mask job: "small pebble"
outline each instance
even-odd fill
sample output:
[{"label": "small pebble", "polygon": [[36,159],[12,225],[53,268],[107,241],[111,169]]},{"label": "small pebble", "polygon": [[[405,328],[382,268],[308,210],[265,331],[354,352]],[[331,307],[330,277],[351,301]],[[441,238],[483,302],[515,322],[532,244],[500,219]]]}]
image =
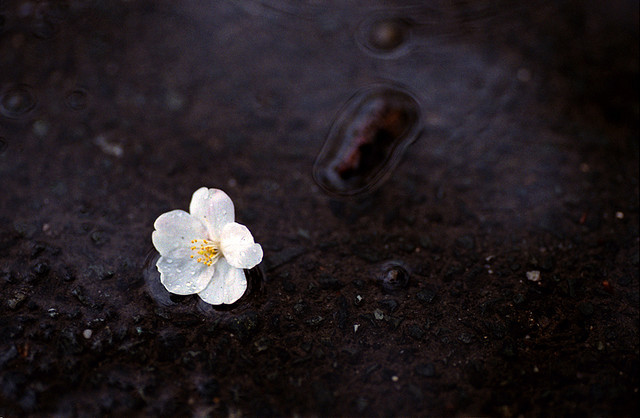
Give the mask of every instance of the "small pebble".
[{"label": "small pebble", "polygon": [[22,291],[18,291],[14,294],[13,298],[8,299],[7,302],[8,307],[13,310],[17,308],[27,297],[26,293]]},{"label": "small pebble", "polygon": [[423,329],[416,325],[411,325],[407,330],[408,335],[412,338],[416,340],[422,340],[425,335],[425,331]]},{"label": "small pebble", "polygon": [[385,317],[384,316],[383,312],[379,309],[375,309],[374,312],[374,316],[376,320],[381,320]]},{"label": "small pebble", "polygon": [[528,271],[526,274],[527,279],[531,281],[538,282],[540,279],[540,271],[535,270],[533,271]]},{"label": "small pebble", "polygon": [[85,339],[90,339],[92,335],[92,330],[90,329],[85,329],[82,334]]},{"label": "small pebble", "polygon": [[470,334],[462,332],[458,337],[458,340],[464,343],[465,344],[470,344],[473,340],[473,336]]}]

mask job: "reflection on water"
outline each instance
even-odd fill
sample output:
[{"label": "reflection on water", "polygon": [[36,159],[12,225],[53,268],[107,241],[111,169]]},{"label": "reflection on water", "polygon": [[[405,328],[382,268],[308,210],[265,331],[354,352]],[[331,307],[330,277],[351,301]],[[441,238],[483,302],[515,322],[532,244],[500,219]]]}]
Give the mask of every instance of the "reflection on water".
[{"label": "reflection on water", "polygon": [[379,186],[383,180],[389,176],[398,163],[406,148],[419,137],[421,130],[421,111],[418,103],[411,93],[401,87],[388,84],[381,84],[371,86],[355,94],[338,114],[331,128],[325,143],[315,163],[313,171],[314,179],[326,191],[333,194],[348,196],[370,191]]},{"label": "reflection on water", "polygon": [[543,14],[553,2],[546,0],[521,1],[487,0],[476,1],[460,0],[436,0],[428,2],[416,1],[396,1],[380,3],[370,2],[359,8],[350,8],[343,13],[341,2],[332,2],[280,0],[252,0],[235,3],[254,16],[277,18],[284,23],[289,22],[293,24],[298,20],[312,20],[324,22],[338,20],[353,28],[356,41],[363,51],[378,58],[399,58],[415,47],[423,47],[427,50],[438,42],[485,36],[496,28],[509,31],[510,25],[518,25],[528,21],[530,13]]},{"label": "reflection on water", "polygon": [[244,271],[247,278],[247,289],[244,295],[236,302],[230,305],[211,305],[201,300],[196,294],[190,295],[176,295],[167,291],[160,281],[160,274],[157,269],[156,264],[160,256],[153,248],[148,253],[142,270],[142,274],[145,282],[147,294],[156,304],[163,308],[170,308],[171,312],[186,314],[191,314],[197,312],[209,315],[224,311],[242,312],[248,309],[254,309],[263,290],[262,283],[264,280],[264,274],[260,266]]}]

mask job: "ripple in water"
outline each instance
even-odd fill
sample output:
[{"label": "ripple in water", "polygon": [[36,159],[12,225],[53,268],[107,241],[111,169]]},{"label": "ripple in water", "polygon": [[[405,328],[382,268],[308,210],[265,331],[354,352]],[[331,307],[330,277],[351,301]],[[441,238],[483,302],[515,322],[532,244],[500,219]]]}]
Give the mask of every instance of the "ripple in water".
[{"label": "ripple in water", "polygon": [[176,295],[167,291],[160,281],[160,274],[157,269],[156,264],[160,256],[155,250],[150,250],[147,256],[144,264],[142,273],[146,286],[147,293],[154,302],[161,307],[166,308],[170,308],[172,312],[187,314],[192,314],[197,311],[209,315],[219,312],[231,311],[235,314],[250,309],[255,309],[255,305],[258,301],[258,296],[262,294],[263,290],[262,283],[264,280],[264,274],[259,265],[250,270],[244,270],[247,280],[247,289],[242,297],[236,302],[230,305],[211,305],[201,300],[196,294],[190,295]]},{"label": "ripple in water", "polygon": [[4,92],[0,98],[0,112],[3,116],[14,119],[20,118],[31,111],[36,106],[36,100],[34,95],[29,87],[25,85],[16,85],[18,86],[11,87]]},{"label": "ripple in water", "polygon": [[345,196],[351,196],[374,190],[389,176],[398,164],[407,147],[419,137],[422,131],[421,110],[417,100],[406,88],[389,83],[372,85],[356,93],[341,110],[333,123],[324,145],[314,165],[313,176],[315,180],[322,189],[331,194]]},{"label": "ripple in water", "polygon": [[234,3],[249,13],[256,16],[275,18],[295,18],[307,20],[315,19],[322,13],[328,11],[329,7],[321,2],[310,0],[247,0]]}]

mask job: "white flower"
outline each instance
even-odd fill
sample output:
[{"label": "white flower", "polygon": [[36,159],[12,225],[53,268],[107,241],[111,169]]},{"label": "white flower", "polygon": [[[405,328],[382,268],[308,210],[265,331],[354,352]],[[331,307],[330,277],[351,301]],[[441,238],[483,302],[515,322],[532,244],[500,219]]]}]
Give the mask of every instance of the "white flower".
[{"label": "white flower", "polygon": [[193,195],[188,213],[182,210],[175,210],[162,214],[155,222],[151,240],[161,256],[156,265],[160,273],[161,282],[169,292],[180,295],[197,294],[206,302],[212,304],[231,304],[238,300],[244,293],[247,287],[247,282],[243,269],[251,269],[262,261],[263,253],[262,247],[254,242],[254,238],[246,226],[234,222],[234,206],[228,195],[219,189],[199,188]]}]

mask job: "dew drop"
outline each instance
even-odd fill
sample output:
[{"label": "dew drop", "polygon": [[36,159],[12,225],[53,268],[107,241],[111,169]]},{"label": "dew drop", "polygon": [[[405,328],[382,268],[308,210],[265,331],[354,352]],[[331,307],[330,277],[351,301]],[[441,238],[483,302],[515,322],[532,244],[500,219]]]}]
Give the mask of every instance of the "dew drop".
[{"label": "dew drop", "polygon": [[406,148],[418,138],[422,130],[420,105],[406,88],[386,83],[373,85],[362,90],[353,95],[341,110],[333,123],[324,145],[317,158],[313,168],[313,177],[320,187],[330,194],[350,196],[370,191],[381,185],[397,165]]},{"label": "dew drop", "polygon": [[356,33],[356,39],[360,47],[366,52],[380,58],[396,58],[404,54],[409,50],[410,42],[412,36],[413,24],[411,20],[405,18],[392,16],[383,16],[376,14],[367,18],[360,24]]},{"label": "dew drop", "polygon": [[9,118],[15,119],[21,117],[31,111],[35,107],[36,103],[35,97],[28,86],[24,85],[17,85],[6,90],[0,98],[0,113]]},{"label": "dew drop", "polygon": [[73,110],[81,110],[85,108],[87,104],[87,94],[85,90],[81,89],[75,89],[67,94],[66,99],[65,97],[65,102],[68,107]]},{"label": "dew drop", "polygon": [[393,292],[401,290],[407,287],[409,283],[410,274],[404,264],[393,261],[383,263],[377,267],[376,280],[383,289],[388,292]]}]

